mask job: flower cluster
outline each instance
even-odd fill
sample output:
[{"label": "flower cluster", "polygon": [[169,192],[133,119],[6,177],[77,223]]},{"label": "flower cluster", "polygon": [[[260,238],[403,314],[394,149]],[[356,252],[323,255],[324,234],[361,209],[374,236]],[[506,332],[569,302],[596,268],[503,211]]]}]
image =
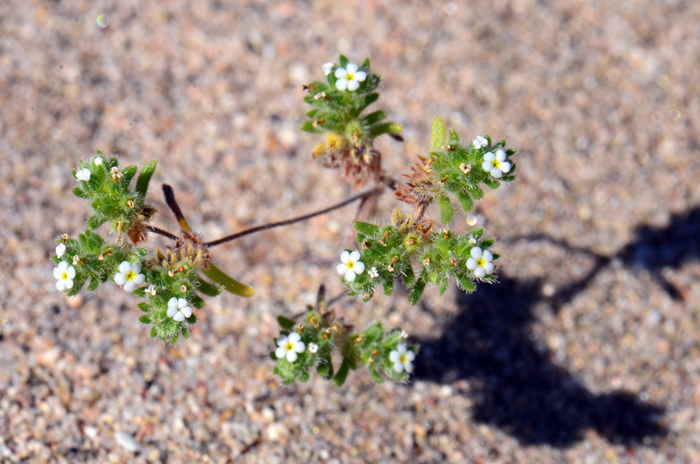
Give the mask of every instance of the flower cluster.
[{"label": "flower cluster", "polygon": [[[343,385],[349,372],[356,369],[361,365],[366,366],[375,381],[380,382],[385,378],[401,381],[406,381],[413,368],[412,363],[418,348],[405,345],[402,341],[406,336],[405,331],[401,330],[386,331],[381,323],[374,323],[361,332],[354,331],[352,326],[344,324],[342,320],[337,320],[333,309],[327,309],[323,296],[323,287],[321,287],[316,307],[308,306],[308,311],[303,321],[298,323],[283,317],[278,318],[282,333],[275,341],[276,348],[269,354],[276,363],[275,372],[286,384],[298,380],[305,382],[310,378],[311,371],[315,369],[322,377],[333,380],[336,385]],[[333,353],[337,353],[340,358],[339,369],[334,369]]]},{"label": "flower cluster", "polygon": [[380,82],[380,76],[370,71],[370,62],[368,58],[360,65],[351,62],[341,54],[338,65],[330,62],[323,65],[325,80],[313,82],[303,87],[310,93],[304,100],[313,107],[307,114],[308,120],[301,125],[301,129],[307,132],[326,135],[325,141],[316,146],[312,153],[324,166],[342,169],[345,176],[353,180],[356,186],[360,185],[370,180],[378,180],[381,174],[381,155],[374,147],[374,139],[384,134],[399,138],[398,134],[402,129],[399,124],[383,121],[388,117],[384,111],[375,111],[367,114],[363,114],[366,109],[380,97],[376,90]]}]

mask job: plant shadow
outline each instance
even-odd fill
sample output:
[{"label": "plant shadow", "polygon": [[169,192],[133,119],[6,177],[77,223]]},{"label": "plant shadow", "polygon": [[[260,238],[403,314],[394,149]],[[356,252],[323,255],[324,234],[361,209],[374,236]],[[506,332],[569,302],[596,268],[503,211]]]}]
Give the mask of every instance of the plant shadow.
[{"label": "plant shadow", "polygon": [[416,359],[414,378],[442,383],[465,379],[474,385],[472,414],[475,421],[497,426],[527,445],[546,444],[557,447],[567,447],[582,439],[587,430],[592,429],[610,441],[630,446],[641,442],[648,444],[666,435],[667,431],[661,421],[665,411],[664,407],[643,402],[631,391],[597,395],[588,390],[564,369],[552,363],[548,349],[533,342],[531,325],[534,321],[533,308],[541,298],[541,283],[537,281],[518,281],[501,275],[498,285],[480,285],[479,291],[468,295],[460,292],[458,298],[459,314],[447,323],[444,333],[437,339],[418,340],[421,346],[420,354]]}]

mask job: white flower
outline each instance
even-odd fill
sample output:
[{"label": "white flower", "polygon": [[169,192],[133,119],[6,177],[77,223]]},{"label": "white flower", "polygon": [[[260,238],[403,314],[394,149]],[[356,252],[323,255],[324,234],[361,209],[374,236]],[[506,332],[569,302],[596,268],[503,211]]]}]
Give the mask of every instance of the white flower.
[{"label": "white flower", "polygon": [[361,274],[365,268],[365,264],[359,261],[361,255],[358,251],[354,251],[351,253],[347,251],[343,251],[341,254],[341,264],[337,265],[336,269],[339,275],[344,275],[347,282],[351,282],[355,280],[357,274]]},{"label": "white flower", "polygon": [[99,166],[103,164],[103,160],[102,157],[98,156],[93,160],[94,165]]},{"label": "white flower", "polygon": [[87,168],[83,168],[83,169],[77,171],[75,175],[76,179],[80,181],[89,181],[91,175],[91,171]]},{"label": "white flower", "polygon": [[488,145],[488,141],[485,137],[481,136],[477,136],[473,141],[472,143],[474,147],[478,149],[479,148],[485,147]]},{"label": "white flower", "polygon": [[413,369],[412,361],[415,359],[415,353],[412,351],[408,351],[406,345],[402,344],[398,344],[397,350],[391,350],[389,357],[390,361],[394,363],[394,370],[401,373],[405,370],[407,373],[411,373]]},{"label": "white flower", "polygon": [[358,89],[360,85],[367,77],[365,71],[358,71],[359,68],[357,64],[353,63],[348,63],[346,68],[338,68],[335,72],[335,77],[339,79],[335,83],[337,89],[343,91],[347,89],[349,91],[354,91]]},{"label": "white flower", "polygon": [[510,170],[511,166],[509,162],[505,161],[506,155],[502,149],[498,149],[495,155],[491,152],[489,152],[484,155],[484,161],[481,167],[487,172],[489,172],[492,177],[497,178],[502,177],[503,173],[506,173]]},{"label": "white flower", "polygon": [[275,351],[275,354],[278,359],[286,358],[289,362],[295,362],[298,356],[297,353],[302,353],[305,349],[305,344],[301,341],[301,337],[298,332],[293,332],[288,336],[282,335],[277,340],[278,347]]},{"label": "white flower", "polygon": [[334,68],[334,63],[330,62],[328,62],[323,65],[323,72],[325,76],[329,75],[332,71],[333,66]]},{"label": "white flower", "polygon": [[192,315],[192,311],[187,301],[183,298],[172,297],[168,302],[168,307],[167,316],[173,318],[176,322],[181,322],[188,318]]},{"label": "white flower", "polygon": [[309,352],[312,353],[312,354],[317,352],[318,350],[318,345],[314,343],[310,343],[309,346]]},{"label": "white flower", "polygon": [[62,257],[66,250],[66,248],[65,244],[62,243],[57,245],[55,251],[58,258]]},{"label": "white flower", "polygon": [[152,296],[156,296],[156,289],[155,285],[151,284],[145,291],[145,293],[147,293],[151,295]]},{"label": "white flower", "polygon": [[473,271],[475,276],[478,278],[482,278],[487,274],[491,274],[494,269],[494,264],[492,263],[493,257],[492,253],[488,250],[482,251],[481,247],[473,247],[470,252],[471,256],[467,261],[467,268]]},{"label": "white flower", "polygon": [[145,275],[139,273],[141,269],[141,263],[139,262],[130,263],[129,261],[123,261],[119,266],[119,272],[114,275],[114,280],[117,285],[123,286],[124,290],[131,293],[136,287],[142,285],[145,281]]},{"label": "white flower", "polygon": [[73,279],[75,276],[75,269],[73,266],[69,266],[67,262],[62,261],[54,268],[53,272],[54,276],[57,280],[56,284],[56,288],[60,291],[73,288]]},{"label": "white flower", "polygon": [[370,277],[375,278],[377,278],[379,275],[377,271],[376,267],[372,266],[369,272]]}]

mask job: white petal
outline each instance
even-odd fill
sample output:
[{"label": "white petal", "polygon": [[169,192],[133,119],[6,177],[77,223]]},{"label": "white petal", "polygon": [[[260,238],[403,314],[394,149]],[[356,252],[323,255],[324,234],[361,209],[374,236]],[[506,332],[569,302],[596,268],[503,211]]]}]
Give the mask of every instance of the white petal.
[{"label": "white petal", "polygon": [[64,261],[63,261],[59,263],[57,267],[60,273],[66,272],[66,271],[68,267],[68,263]]},{"label": "white petal", "polygon": [[75,273],[75,269],[73,266],[69,266],[66,271],[68,278],[72,279],[75,277],[76,271]]},{"label": "white petal", "polygon": [[178,311],[173,317],[174,320],[178,322],[181,322],[185,320],[185,316],[182,312]]},{"label": "white petal", "polygon": [[502,172],[500,169],[494,168],[490,170],[490,175],[495,178],[501,178],[502,176]]},{"label": "white petal", "polygon": [[341,262],[346,263],[349,261],[350,257],[350,253],[347,251],[343,251],[341,254]]},{"label": "white petal", "polygon": [[351,282],[355,280],[356,276],[355,272],[351,270],[347,270],[347,271],[345,274],[345,279],[347,282]]},{"label": "white petal", "polygon": [[124,284],[123,289],[127,292],[133,292],[135,288],[135,285],[133,281],[129,281]]},{"label": "white petal", "polygon": [[345,274],[347,270],[347,266],[344,264],[342,263],[337,265],[336,270],[339,275],[343,275]]},{"label": "white petal", "polygon": [[393,367],[395,368],[393,369],[399,373],[402,373],[404,369],[404,368],[403,364],[399,362],[395,362]]},{"label": "white petal", "polygon": [[127,261],[123,261],[119,266],[118,268],[121,273],[123,274],[127,274],[131,269],[131,264]]},{"label": "white petal", "polygon": [[73,281],[72,279],[69,279],[65,280],[65,288],[67,289],[71,289],[73,286]]},{"label": "white petal", "polygon": [[141,268],[141,263],[139,262],[135,262],[131,264],[131,269],[134,273],[138,274],[140,272]]},{"label": "white petal", "polygon": [[65,244],[60,244],[56,246],[56,254],[58,258],[62,257],[66,249],[66,248]]},{"label": "white petal", "polygon": [[473,258],[478,259],[482,257],[483,253],[482,249],[479,247],[475,247],[471,249],[470,254]]},{"label": "white petal", "polygon": [[358,71],[359,68],[357,64],[353,63],[348,63],[347,67],[346,65],[347,72],[354,74]]},{"label": "white petal", "polygon": [[477,267],[474,271],[474,275],[478,278],[482,278],[485,276],[485,272],[484,268],[480,267]]},{"label": "white petal", "polygon": [[62,272],[60,270],[58,266],[56,267],[54,267],[53,272],[54,278],[58,280],[59,279],[61,279]]},{"label": "white petal", "polygon": [[277,345],[281,347],[285,347],[283,346],[286,345],[288,341],[288,337],[285,335],[281,335],[277,340]]},{"label": "white petal", "polygon": [[415,353],[412,351],[408,351],[406,354],[406,358],[409,363],[415,359]]},{"label": "white petal", "polygon": [[192,315],[192,311],[190,306],[186,306],[182,308],[181,307],[180,312],[185,315],[184,316],[188,318]]},{"label": "white petal", "polygon": [[305,351],[305,345],[303,342],[299,341],[300,342],[295,343],[292,349],[298,353],[301,353]]},{"label": "white petal", "polygon": [[467,261],[466,265],[469,270],[473,270],[477,268],[477,260],[473,258],[469,258]]},{"label": "white petal", "polygon": [[337,80],[335,85],[337,89],[343,91],[347,89],[348,83],[347,79],[343,78]]},{"label": "white petal", "polygon": [[406,345],[402,344],[399,344],[398,347],[398,351],[400,355],[402,355],[406,354],[407,350],[407,349]]},{"label": "white petal", "polygon": [[134,285],[141,286],[145,281],[145,275],[143,274],[138,274],[133,281],[136,284]]},{"label": "white petal", "polygon": [[503,162],[505,160],[506,156],[504,150],[500,149],[496,151],[496,158],[499,162]]},{"label": "white petal", "polygon": [[511,167],[510,163],[508,162],[502,162],[500,165],[500,169],[505,173],[509,172]]},{"label": "white petal", "polygon": [[354,261],[354,262],[359,260],[361,256],[359,252],[356,250],[354,251],[352,251],[349,256],[350,258],[350,260]]},{"label": "white petal", "polygon": [[120,273],[116,273],[114,277],[114,281],[117,285],[121,286],[125,284],[126,283],[126,279],[124,274]]},{"label": "white petal", "polygon": [[328,62],[324,64],[322,68],[324,73],[326,76],[330,74],[334,65],[334,63],[330,62]]},{"label": "white petal", "polygon": [[359,71],[355,73],[355,80],[362,82],[366,80],[366,73],[363,71]]},{"label": "white petal", "polygon": [[484,171],[489,172],[493,167],[492,162],[490,161],[485,161],[482,163],[482,167]]},{"label": "white petal", "polygon": [[174,306],[169,305],[167,312],[167,316],[171,318],[178,312],[177,308]]},{"label": "white petal", "polygon": [[176,297],[172,297],[168,302],[168,308],[174,308],[176,311],[177,309],[177,304],[178,300]]},{"label": "white petal", "polygon": [[411,373],[413,370],[412,362],[408,361],[404,364],[405,369],[407,373]]},{"label": "white petal", "polygon": [[344,77],[347,73],[346,69],[342,68],[338,68],[337,70],[336,68],[335,74],[334,72],[335,77],[339,79]]},{"label": "white petal", "polygon": [[491,262],[487,262],[484,267],[486,274],[490,274],[493,272],[494,268],[494,264]]},{"label": "white petal", "polygon": [[188,306],[187,300],[183,298],[178,298],[177,303],[178,310],[179,309],[181,309],[187,306]]},{"label": "white petal", "polygon": [[487,261],[492,261],[493,259],[493,255],[491,251],[487,250],[486,249],[483,253],[482,257]]},{"label": "white petal", "polygon": [[296,332],[291,332],[288,338],[289,343],[295,344],[301,340],[301,338],[300,334]]},{"label": "white petal", "polygon": [[487,161],[491,161],[495,159],[495,155],[491,152],[489,152],[484,155],[484,160]]},{"label": "white petal", "polygon": [[62,280],[57,280],[56,285],[55,285],[57,290],[62,291],[64,290],[65,286],[65,282]]},{"label": "white petal", "polygon": [[297,360],[298,356],[296,352],[292,350],[293,351],[288,351],[286,354],[286,359],[290,362],[294,362]]},{"label": "white petal", "polygon": [[98,156],[93,161],[93,163],[97,166],[99,166],[103,164],[103,160],[102,158]]},{"label": "white petal", "polygon": [[352,270],[357,274],[362,274],[365,269],[365,264],[359,261],[356,261],[354,265]]},{"label": "white petal", "polygon": [[356,91],[359,87],[359,82],[356,80],[350,80],[349,82],[348,80],[347,89],[349,91]]},{"label": "white petal", "polygon": [[282,359],[285,357],[286,353],[286,351],[284,347],[282,345],[275,350],[275,354],[278,359]]}]

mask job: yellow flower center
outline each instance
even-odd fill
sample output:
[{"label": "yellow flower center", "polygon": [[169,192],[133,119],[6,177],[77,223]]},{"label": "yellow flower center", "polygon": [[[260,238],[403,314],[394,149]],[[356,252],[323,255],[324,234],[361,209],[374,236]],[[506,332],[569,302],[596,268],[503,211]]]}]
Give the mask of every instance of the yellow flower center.
[{"label": "yellow flower center", "polygon": [[347,72],[346,76],[345,76],[348,81],[356,79],[353,73]]},{"label": "yellow flower center", "polygon": [[499,160],[495,159],[492,162],[493,167],[497,169],[499,169],[501,164]]},{"label": "yellow flower center", "polygon": [[353,269],[355,262],[350,260],[350,261],[347,262],[346,267],[349,269]]},{"label": "yellow flower center", "polygon": [[65,281],[69,279],[68,273],[67,272],[63,272],[62,277],[61,275],[61,279]]},{"label": "yellow flower center", "polygon": [[482,257],[483,258],[479,258],[477,261],[478,266],[483,267],[485,267],[486,263],[486,260]]},{"label": "yellow flower center", "polygon": [[135,279],[136,277],[136,273],[133,271],[131,271],[126,274],[126,279],[127,281],[131,281]]},{"label": "yellow flower center", "polygon": [[292,342],[288,342],[285,347],[285,350],[288,351],[292,351],[294,348],[294,344]]},{"label": "yellow flower center", "polygon": [[407,356],[406,354],[402,354],[401,356],[400,354],[400,361],[402,364],[406,364],[407,360]]}]

